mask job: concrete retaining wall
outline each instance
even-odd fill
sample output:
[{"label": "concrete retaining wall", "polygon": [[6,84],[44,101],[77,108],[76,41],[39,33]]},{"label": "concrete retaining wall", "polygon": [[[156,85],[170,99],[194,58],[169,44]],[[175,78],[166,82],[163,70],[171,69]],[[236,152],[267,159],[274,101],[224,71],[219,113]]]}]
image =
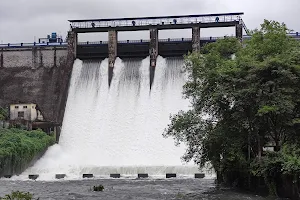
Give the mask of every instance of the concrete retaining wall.
[{"label": "concrete retaining wall", "polygon": [[45,120],[61,123],[62,122],[67,96],[70,77],[74,60],[74,52],[73,45],[67,47],[42,47],[20,48],[0,48],[0,107],[6,107],[14,103],[34,103],[38,105],[41,110]]},{"label": "concrete retaining wall", "polygon": [[2,48],[0,51],[1,56],[0,57],[1,68],[9,68],[22,67],[36,69],[40,67],[49,68],[55,67],[61,65],[61,64],[66,62],[67,54],[67,47],[33,47],[31,48]]}]

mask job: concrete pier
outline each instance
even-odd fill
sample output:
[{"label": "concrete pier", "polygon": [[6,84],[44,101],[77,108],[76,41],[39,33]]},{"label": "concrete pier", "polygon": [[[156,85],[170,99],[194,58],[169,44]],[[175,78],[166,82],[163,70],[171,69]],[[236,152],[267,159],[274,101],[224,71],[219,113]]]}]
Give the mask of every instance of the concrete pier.
[{"label": "concrete pier", "polygon": [[236,24],[235,28],[236,26],[236,38],[237,38],[241,41],[242,41],[243,35],[243,28],[242,24]]},{"label": "concrete pier", "polygon": [[120,178],[122,176],[119,174],[110,174],[110,178]]},{"label": "concrete pier", "polygon": [[176,174],[174,173],[167,173],[166,176],[167,180],[169,178],[176,178]]},{"label": "concrete pier", "polygon": [[113,30],[110,30],[108,33],[109,37],[108,44],[108,52],[109,72],[109,81],[108,79],[109,86],[110,86],[113,76],[113,70],[115,62],[117,55],[117,46],[118,42],[117,35],[117,31]]},{"label": "concrete pier", "polygon": [[93,178],[95,176],[92,174],[83,174],[82,177],[85,178]]},{"label": "concrete pier", "polygon": [[77,49],[78,35],[77,33],[73,31],[69,31],[68,33],[68,37],[67,41],[68,45],[68,50],[69,52],[72,51],[71,53],[74,55],[74,60],[77,56]]},{"label": "concrete pier", "polygon": [[34,180],[38,179],[39,175],[28,175],[28,177],[30,180]]},{"label": "concrete pier", "polygon": [[3,68],[3,61],[4,63],[3,56],[3,50],[1,50],[0,55],[0,68]]},{"label": "concrete pier", "polygon": [[193,176],[197,179],[201,179],[205,178],[205,174],[203,173],[197,173]]},{"label": "concrete pier", "polygon": [[154,78],[155,72],[156,62],[158,54],[158,29],[156,28],[152,28],[154,29],[150,29],[150,42],[149,46],[150,64],[150,89],[151,89]]},{"label": "concrete pier", "polygon": [[148,178],[150,176],[147,174],[138,174],[138,178],[140,179],[141,178]]},{"label": "concrete pier", "polygon": [[192,46],[193,52],[199,52],[200,50],[200,28],[199,26],[196,26],[192,27]]},{"label": "concrete pier", "polygon": [[66,174],[56,174],[55,177],[57,179],[64,179],[66,176]]}]

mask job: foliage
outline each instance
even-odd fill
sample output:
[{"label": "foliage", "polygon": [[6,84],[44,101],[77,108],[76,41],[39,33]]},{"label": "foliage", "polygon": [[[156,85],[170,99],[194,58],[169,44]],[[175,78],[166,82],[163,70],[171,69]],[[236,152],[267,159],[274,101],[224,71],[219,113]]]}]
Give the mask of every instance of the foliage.
[{"label": "foliage", "polygon": [[[0,197],[1,200],[34,200],[33,195],[34,197],[34,195],[28,192],[27,193],[18,191],[13,191],[11,194],[7,195],[3,198]],[[36,200],[40,200],[38,199],[40,198],[36,199]]]},{"label": "foliage", "polygon": [[[286,173],[290,174],[297,173],[299,169],[297,156],[299,156],[300,132],[300,46],[299,42],[287,36],[288,29],[285,25],[274,21],[265,20],[259,30],[254,30],[251,38],[242,45],[236,38],[228,38],[206,45],[200,53],[192,53],[186,57],[185,68],[189,75],[188,80],[184,87],[184,96],[189,99],[192,105],[192,109],[188,111],[182,111],[171,117],[171,121],[163,136],[175,138],[177,144],[185,143],[188,147],[183,159],[187,161],[193,160],[201,167],[209,161],[224,181],[230,183],[237,181],[241,183],[250,172],[257,172],[256,175],[267,177],[273,173]],[[269,144],[274,145],[277,152],[263,156],[263,146]],[[283,144],[291,144],[290,148]]]},{"label": "foliage", "polygon": [[102,185],[98,185],[100,186],[93,186],[93,191],[103,191],[104,190],[104,186]]},{"label": "foliage", "polygon": [[282,175],[286,175],[294,178],[293,181],[297,182],[297,178],[299,177],[300,173],[300,149],[296,145],[290,144],[285,144],[281,150],[277,152],[269,152],[259,161],[254,159],[251,165],[251,173],[256,176],[264,177],[265,181],[269,187],[270,194],[277,195],[276,188],[276,179]]},{"label": "foliage", "polygon": [[8,109],[7,109],[0,107],[0,120],[4,120],[8,119]]},{"label": "foliage", "polygon": [[[39,154],[46,150],[47,147],[55,143],[55,139],[47,135],[40,130],[31,131],[27,131],[18,129],[0,129],[0,175],[6,175],[2,173],[13,174],[16,172],[20,172],[27,165]],[[12,171],[8,172],[7,169],[12,169]]]}]

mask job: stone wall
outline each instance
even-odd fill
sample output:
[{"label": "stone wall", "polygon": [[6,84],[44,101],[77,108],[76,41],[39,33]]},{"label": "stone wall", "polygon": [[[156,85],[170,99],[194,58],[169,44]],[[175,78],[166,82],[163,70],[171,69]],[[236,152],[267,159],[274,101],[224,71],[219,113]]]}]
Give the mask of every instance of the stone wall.
[{"label": "stone wall", "polygon": [[69,48],[65,47],[43,47],[21,48],[4,48],[0,49],[0,107],[6,107],[14,103],[34,103],[38,105],[44,116],[45,120],[62,123],[65,106],[67,98],[68,88],[70,78],[74,59],[73,45],[69,45]]}]

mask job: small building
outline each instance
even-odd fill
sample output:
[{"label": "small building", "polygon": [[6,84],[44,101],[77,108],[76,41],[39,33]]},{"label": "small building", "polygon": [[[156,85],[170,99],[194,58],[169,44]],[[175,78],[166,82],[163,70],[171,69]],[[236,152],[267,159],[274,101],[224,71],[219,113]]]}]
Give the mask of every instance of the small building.
[{"label": "small building", "polygon": [[11,104],[10,107],[10,114],[9,127],[21,128],[22,129],[31,130],[42,129],[45,133],[50,134],[54,134],[58,142],[60,133],[61,125],[61,124],[54,122],[48,121],[44,118],[42,113],[40,109],[38,108],[37,104],[31,103],[21,103],[17,104]]},{"label": "small building", "polygon": [[62,43],[63,41],[62,36],[58,36],[57,33],[53,32],[55,33],[51,33],[51,35],[47,35],[47,38],[39,38],[39,43]]},{"label": "small building", "polygon": [[44,118],[41,112],[38,108],[36,104],[29,103],[31,104],[11,104],[10,107],[10,120],[14,120],[12,121],[19,120],[23,120],[31,122],[36,121],[43,121],[44,119]]}]

